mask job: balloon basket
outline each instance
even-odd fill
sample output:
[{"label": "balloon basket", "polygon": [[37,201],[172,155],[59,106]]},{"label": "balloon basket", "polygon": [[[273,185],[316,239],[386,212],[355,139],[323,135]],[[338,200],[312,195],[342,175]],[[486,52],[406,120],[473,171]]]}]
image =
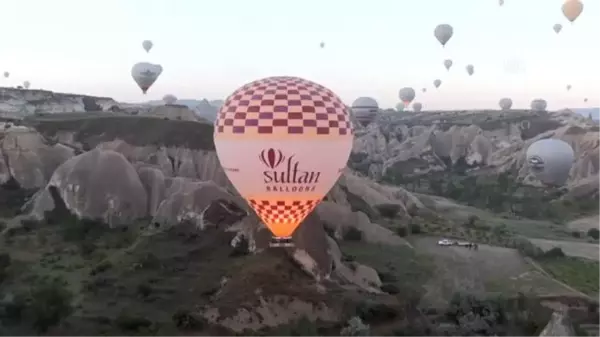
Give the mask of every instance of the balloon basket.
[{"label": "balloon basket", "polygon": [[291,235],[290,237],[272,237],[270,242],[269,245],[271,247],[293,247],[295,246],[292,240],[292,239]]}]

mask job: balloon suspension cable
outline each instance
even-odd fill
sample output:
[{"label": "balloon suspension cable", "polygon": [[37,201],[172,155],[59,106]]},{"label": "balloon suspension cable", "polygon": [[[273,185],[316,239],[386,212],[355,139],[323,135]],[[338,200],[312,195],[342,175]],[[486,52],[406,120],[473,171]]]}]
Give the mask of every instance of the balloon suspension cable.
[{"label": "balloon suspension cable", "polygon": [[272,237],[269,246],[272,247],[293,247],[295,246],[290,235],[286,237]]}]

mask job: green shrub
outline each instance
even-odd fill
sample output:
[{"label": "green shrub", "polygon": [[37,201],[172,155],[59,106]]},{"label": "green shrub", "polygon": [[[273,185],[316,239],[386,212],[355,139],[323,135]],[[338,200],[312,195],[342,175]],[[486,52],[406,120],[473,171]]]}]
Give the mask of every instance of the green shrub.
[{"label": "green shrub", "polygon": [[406,237],[408,234],[408,228],[404,226],[401,226],[396,228],[396,234],[401,237]]},{"label": "green shrub", "polygon": [[382,217],[390,218],[394,218],[399,212],[401,209],[401,205],[388,203],[389,204],[381,204],[374,206]]},{"label": "green shrub", "polygon": [[593,238],[593,239],[598,240],[600,236],[600,232],[598,228],[592,228],[588,230],[587,235]]},{"label": "green shrub", "polygon": [[555,258],[564,257],[566,256],[562,249],[558,247],[555,247],[551,249],[542,254],[544,258]]},{"label": "green shrub", "polygon": [[422,232],[421,227],[420,225],[416,223],[412,223],[411,225],[410,223],[410,230],[411,234],[420,234]]},{"label": "green shrub", "polygon": [[73,309],[71,305],[72,295],[65,286],[61,279],[56,279],[52,281],[39,284],[31,289],[31,302],[28,308],[31,310],[33,325],[39,333],[46,332],[52,326],[56,325],[63,319],[70,315]]}]

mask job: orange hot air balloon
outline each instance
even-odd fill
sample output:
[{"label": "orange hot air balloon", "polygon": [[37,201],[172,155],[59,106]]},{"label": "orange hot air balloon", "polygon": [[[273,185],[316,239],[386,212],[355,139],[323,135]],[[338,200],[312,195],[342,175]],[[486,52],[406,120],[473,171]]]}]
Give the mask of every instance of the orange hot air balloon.
[{"label": "orange hot air balloon", "polygon": [[214,141],[218,158],[229,179],[274,235],[271,246],[292,246],[291,235],[335,183],[345,167],[352,147],[353,131],[348,109],[338,96],[325,87],[304,79],[293,77],[269,77],[246,84],[230,95],[222,106],[215,122]]},{"label": "orange hot air balloon", "polygon": [[562,11],[565,17],[572,23],[577,19],[582,12],[584,7],[583,3],[579,0],[566,0],[562,6]]}]

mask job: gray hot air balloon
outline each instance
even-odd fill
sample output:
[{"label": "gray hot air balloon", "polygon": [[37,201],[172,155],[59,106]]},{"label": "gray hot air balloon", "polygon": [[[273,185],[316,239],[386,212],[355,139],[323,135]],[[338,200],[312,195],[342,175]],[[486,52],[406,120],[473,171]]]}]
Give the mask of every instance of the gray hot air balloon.
[{"label": "gray hot air balloon", "polygon": [[454,62],[450,59],[445,59],[443,63],[445,68],[448,70],[452,67],[453,63]]},{"label": "gray hot air balloon", "polygon": [[323,42],[320,43],[320,48],[324,48],[325,47],[325,43]]},{"label": "gray hot air balloon", "polygon": [[437,79],[433,81],[433,84],[435,88],[439,88],[440,84],[441,86],[442,81],[439,79]]},{"label": "gray hot air balloon", "polygon": [[426,88],[422,88],[422,92],[424,93],[428,91],[427,90]]},{"label": "gray hot air balloon", "polygon": [[503,6],[504,4],[504,0],[499,0],[498,3],[499,1],[499,6]]},{"label": "gray hot air balloon", "polygon": [[434,30],[434,35],[435,37],[441,44],[444,48],[453,35],[453,28],[451,25],[447,24],[439,24]]},{"label": "gray hot air balloon", "polygon": [[165,103],[165,104],[169,105],[173,104],[177,101],[177,97],[171,94],[166,94],[168,95],[163,96],[163,100]]},{"label": "gray hot air balloon", "polygon": [[405,87],[401,89],[400,89],[398,94],[401,101],[407,106],[413,101],[416,95],[416,94],[415,90],[411,87]]},{"label": "gray hot air balloon", "polygon": [[511,99],[509,98],[503,98],[499,100],[499,105],[502,110],[510,110],[512,106],[513,103]]},{"label": "gray hot air balloon", "polygon": [[558,34],[562,30],[563,26],[562,25],[557,23],[557,25],[556,23],[553,27],[553,30]]},{"label": "gray hot air balloon", "polygon": [[400,112],[404,111],[405,107],[404,103],[401,102],[396,105],[396,109],[399,113]]},{"label": "gray hot air balloon", "polygon": [[372,122],[379,110],[378,102],[374,99],[369,97],[358,97],[352,104],[352,111],[354,116],[359,123],[363,126],[365,126]]},{"label": "gray hot air balloon", "polygon": [[422,103],[416,102],[412,104],[413,110],[415,112],[419,112],[421,111],[423,106]]},{"label": "gray hot air balloon", "polygon": [[547,102],[543,99],[535,99],[531,102],[530,106],[532,110],[537,112],[546,111],[547,106]]},{"label": "gray hot air balloon", "polygon": [[574,152],[571,146],[567,143],[558,139],[543,139],[537,141],[530,145],[526,152],[526,163],[533,174],[543,183],[547,185],[560,186],[564,184],[569,177],[569,173],[574,161]]},{"label": "gray hot air balloon", "polygon": [[30,82],[29,81],[25,81],[23,82],[23,86],[25,89],[29,89],[30,85]]},{"label": "gray hot air balloon", "polygon": [[473,75],[474,71],[474,66],[470,64],[466,66],[466,70],[469,75],[469,76]]},{"label": "gray hot air balloon", "polygon": [[145,62],[141,62],[134,65],[131,70],[131,74],[133,78],[140,88],[145,95],[147,90],[151,87],[160,75],[163,70],[162,66]]},{"label": "gray hot air balloon", "polygon": [[587,103],[588,102],[588,98],[584,98],[584,102]]},{"label": "gray hot air balloon", "polygon": [[153,42],[149,40],[145,40],[142,42],[142,46],[145,51],[148,52],[152,49],[153,46]]},{"label": "gray hot air balloon", "polygon": [[3,74],[5,78],[8,78],[10,75],[10,73],[6,71],[3,73]]},{"label": "gray hot air balloon", "polygon": [[570,84],[566,86],[567,91],[570,91],[572,87]]}]

